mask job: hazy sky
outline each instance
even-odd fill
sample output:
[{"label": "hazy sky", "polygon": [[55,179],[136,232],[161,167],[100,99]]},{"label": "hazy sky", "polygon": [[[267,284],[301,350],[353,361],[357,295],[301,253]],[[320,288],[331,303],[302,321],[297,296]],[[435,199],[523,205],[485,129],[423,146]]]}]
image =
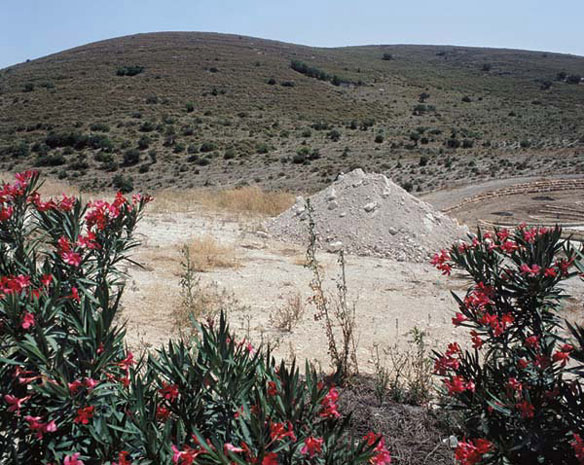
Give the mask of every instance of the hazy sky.
[{"label": "hazy sky", "polygon": [[498,47],[565,52],[584,56],[584,0],[545,1],[535,0],[352,0],[323,1],[315,0],[9,0],[0,0],[0,68],[94,41],[141,32],[180,30],[223,32],[267,38],[307,45],[326,46],[411,43],[418,44],[442,44]]}]

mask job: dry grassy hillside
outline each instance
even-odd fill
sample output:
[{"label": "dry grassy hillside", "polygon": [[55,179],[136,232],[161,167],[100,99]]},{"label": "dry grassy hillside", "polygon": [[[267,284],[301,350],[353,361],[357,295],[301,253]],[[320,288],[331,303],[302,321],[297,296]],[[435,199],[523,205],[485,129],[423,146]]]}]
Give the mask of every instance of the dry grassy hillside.
[{"label": "dry grassy hillside", "polygon": [[458,182],[517,175],[584,172],[584,83],[576,83],[577,76],[584,75],[584,57],[537,52],[434,46],[376,46],[321,49],[224,34],[172,32],[138,35],[98,42],[0,70],[0,170],[14,170],[34,166],[60,178],[68,178],[84,189],[104,189],[115,183],[117,187],[150,189],[165,187],[260,185],[266,188],[313,190],[326,184],[338,173],[358,166],[385,173],[410,190],[429,191]]}]

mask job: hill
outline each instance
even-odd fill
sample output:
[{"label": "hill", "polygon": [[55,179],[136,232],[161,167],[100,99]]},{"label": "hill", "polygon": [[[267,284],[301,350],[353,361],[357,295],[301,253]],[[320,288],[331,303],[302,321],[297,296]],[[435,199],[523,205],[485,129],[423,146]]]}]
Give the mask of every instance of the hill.
[{"label": "hill", "polygon": [[0,170],[14,170],[35,167],[91,190],[113,185],[146,189],[210,185],[227,186],[256,183],[268,188],[285,188],[298,191],[315,190],[328,184],[339,172],[359,167],[385,174],[408,190],[426,191],[487,178],[537,174],[584,172],[584,85],[578,76],[584,75],[584,57],[527,51],[436,46],[388,45],[333,48],[314,48],[240,36],[189,32],[172,32],[133,35],[94,43],[0,70]]}]

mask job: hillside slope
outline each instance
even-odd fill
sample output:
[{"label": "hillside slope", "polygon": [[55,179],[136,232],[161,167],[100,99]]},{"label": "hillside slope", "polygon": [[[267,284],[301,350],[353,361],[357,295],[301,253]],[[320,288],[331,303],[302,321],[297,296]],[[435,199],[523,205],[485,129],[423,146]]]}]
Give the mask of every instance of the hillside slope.
[{"label": "hillside slope", "polygon": [[410,190],[424,191],[445,187],[457,182],[516,175],[584,172],[584,83],[577,84],[577,75],[584,75],[584,57],[536,52],[439,46],[371,46],[328,49],[308,47],[246,37],[210,33],[172,32],[135,35],[94,43],[0,70],[0,169],[11,170],[34,166],[87,188],[109,187],[115,175],[117,183],[147,188],[258,183],[265,187],[310,191],[324,186],[339,172],[357,167],[382,172]]}]

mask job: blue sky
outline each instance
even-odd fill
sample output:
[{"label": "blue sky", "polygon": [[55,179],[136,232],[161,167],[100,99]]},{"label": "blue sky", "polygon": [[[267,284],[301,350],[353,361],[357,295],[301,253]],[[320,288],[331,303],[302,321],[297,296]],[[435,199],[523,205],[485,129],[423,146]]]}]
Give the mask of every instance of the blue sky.
[{"label": "blue sky", "polygon": [[180,30],[226,32],[318,46],[412,43],[417,44],[443,44],[513,48],[571,53],[584,56],[584,0],[566,0],[559,2],[532,0],[412,0],[351,0],[324,1],[312,0],[94,0],[0,0],[0,68],[94,41],[141,32]]}]

